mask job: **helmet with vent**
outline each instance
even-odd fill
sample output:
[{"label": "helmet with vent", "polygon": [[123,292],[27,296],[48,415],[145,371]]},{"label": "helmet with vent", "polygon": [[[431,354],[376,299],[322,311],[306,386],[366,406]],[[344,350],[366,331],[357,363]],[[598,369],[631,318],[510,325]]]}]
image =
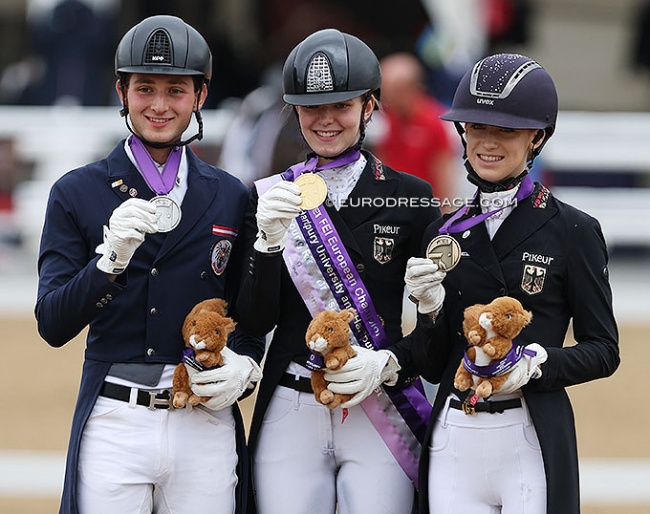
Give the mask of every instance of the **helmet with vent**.
[{"label": "helmet with vent", "polygon": [[296,46],[289,55],[283,69],[284,101],[289,104],[302,106],[327,104],[346,101],[371,92],[379,99],[381,80],[379,62],[373,51],[357,37],[332,29],[325,29],[313,33]]},{"label": "helmet with vent", "polygon": [[546,131],[546,140],[551,136],[555,128],[558,109],[558,99],[554,82],[546,70],[535,61],[521,54],[495,54],[480,60],[464,75],[458,86],[449,112],[440,117],[445,120],[459,122],[484,124],[514,129],[540,129]]},{"label": "helmet with vent", "polygon": [[158,15],[147,18],[132,28],[123,36],[118,46],[115,57],[115,74],[130,73],[138,73],[176,75],[188,75],[203,76],[206,82],[210,80],[212,73],[212,56],[207,43],[198,31],[177,17],[166,15]]}]

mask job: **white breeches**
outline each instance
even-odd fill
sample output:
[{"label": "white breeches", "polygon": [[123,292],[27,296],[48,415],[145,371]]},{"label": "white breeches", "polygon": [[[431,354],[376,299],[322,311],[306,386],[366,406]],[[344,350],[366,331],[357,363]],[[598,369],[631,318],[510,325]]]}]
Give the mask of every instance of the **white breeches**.
[{"label": "white breeches", "polygon": [[413,485],[388,449],[361,406],[351,407],[343,424],[341,407],[331,410],[317,402],[312,393],[299,392],[279,385],[275,391],[265,416],[254,461],[254,472],[259,514],[385,514],[407,514],[411,512],[414,492]]},{"label": "white breeches", "polygon": [[430,464],[428,479],[429,505],[430,514],[456,514],[461,513],[484,514],[546,514],[546,481],[540,445],[523,398],[522,407],[506,410],[502,413],[479,412],[467,416],[463,411],[449,408],[449,398],[435,425],[429,448]]},{"label": "white breeches", "polygon": [[145,514],[233,514],[235,510],[236,463],[235,424],[231,408],[215,412],[200,407],[191,409],[167,410],[150,410],[146,407],[99,396],[83,433],[80,450],[78,476],[79,514],[109,514],[122,513]]}]

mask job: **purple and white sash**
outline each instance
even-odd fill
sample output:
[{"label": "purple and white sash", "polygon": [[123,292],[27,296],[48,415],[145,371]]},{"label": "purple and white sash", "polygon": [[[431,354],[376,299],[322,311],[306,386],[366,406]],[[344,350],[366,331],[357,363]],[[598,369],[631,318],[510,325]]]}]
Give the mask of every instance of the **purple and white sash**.
[{"label": "purple and white sash", "polygon": [[[382,349],[390,344],[369,293],[336,230],[325,208],[321,206],[314,209],[302,212],[289,226],[286,245],[283,254],[286,266],[296,287],[312,316],[324,310],[337,310],[352,307],[359,313],[351,324],[353,342],[371,349]],[[401,388],[380,388],[363,401],[361,405],[389,449],[413,484],[417,487],[418,463],[431,410],[420,382],[417,380]],[[293,180],[303,172],[309,170],[304,166],[294,166],[281,176],[268,177],[255,183],[260,195],[280,179]]]}]

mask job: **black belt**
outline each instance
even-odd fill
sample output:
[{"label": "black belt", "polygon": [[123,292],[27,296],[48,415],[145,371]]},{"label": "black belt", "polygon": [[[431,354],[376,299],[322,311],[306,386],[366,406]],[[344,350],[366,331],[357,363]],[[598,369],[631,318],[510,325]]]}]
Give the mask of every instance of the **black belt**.
[{"label": "black belt", "polygon": [[[138,390],[136,404],[147,407],[152,410],[159,409],[165,409],[169,410],[173,409],[172,395],[168,390],[158,393],[142,390]],[[100,391],[99,395],[105,397],[126,402],[130,402],[131,391],[132,387],[115,384],[108,382],[104,382]]]},{"label": "black belt", "polygon": [[451,399],[449,404],[452,409],[462,410],[467,414],[473,414],[476,412],[502,413],[506,410],[522,407],[522,401],[518,398],[509,400],[478,402],[474,405],[473,405],[467,401],[462,402],[459,400]]},{"label": "black belt", "polygon": [[306,377],[300,377],[286,372],[280,377],[279,385],[293,389],[300,392],[313,393],[313,390],[311,386],[311,379]]}]

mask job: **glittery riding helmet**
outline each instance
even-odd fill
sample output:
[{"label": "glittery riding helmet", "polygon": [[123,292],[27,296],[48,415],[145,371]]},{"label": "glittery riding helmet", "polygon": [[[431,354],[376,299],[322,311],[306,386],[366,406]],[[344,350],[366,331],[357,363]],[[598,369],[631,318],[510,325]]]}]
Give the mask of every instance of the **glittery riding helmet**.
[{"label": "glittery riding helmet", "polygon": [[[442,119],[455,122],[462,135],[459,123],[477,123],[515,129],[540,129],[546,132],[544,143],[550,138],[555,129],[558,110],[558,99],[554,82],[546,70],[534,60],[519,54],[502,53],[486,57],[475,64],[464,76],[457,87],[450,111],[441,116]],[[541,150],[542,144],[535,151],[536,155]]]}]

